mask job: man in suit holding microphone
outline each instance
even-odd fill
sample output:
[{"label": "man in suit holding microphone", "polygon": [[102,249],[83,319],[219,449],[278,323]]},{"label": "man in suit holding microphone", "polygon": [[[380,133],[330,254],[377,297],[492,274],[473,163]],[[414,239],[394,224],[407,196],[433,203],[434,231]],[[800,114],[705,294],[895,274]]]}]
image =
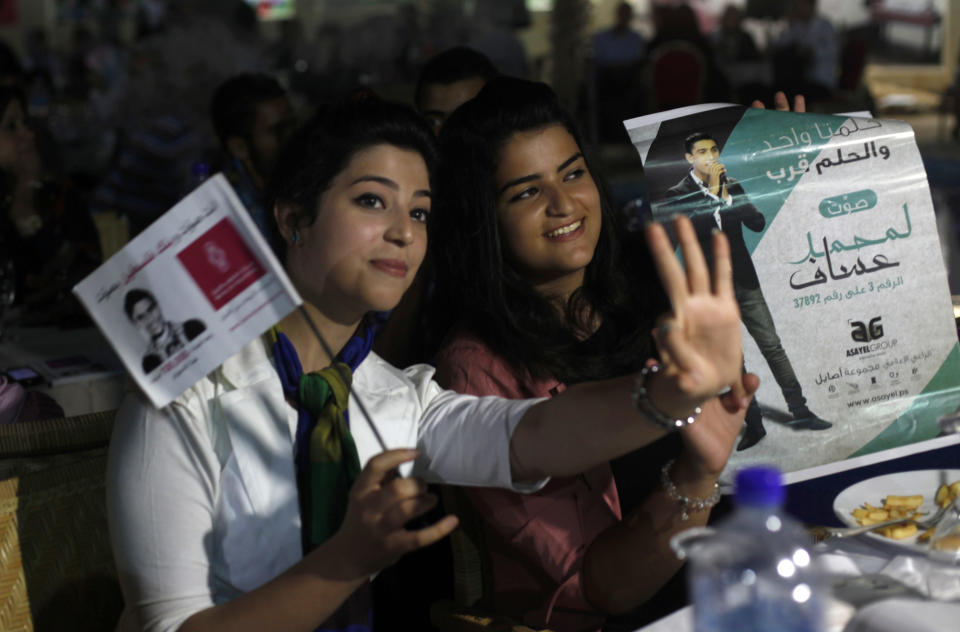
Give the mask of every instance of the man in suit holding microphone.
[{"label": "man in suit holding microphone", "polygon": [[[807,406],[801,387],[778,336],[773,319],[762,293],[757,273],[743,238],[743,226],[757,233],[765,228],[765,217],[748,199],[741,185],[727,176],[716,141],[707,133],[697,131],[684,139],[685,158],[692,168],[679,183],[669,189],[660,213],[682,212],[691,218],[707,261],[713,261],[711,232],[716,228],[726,233],[731,249],[734,287],[744,324],[767,362],[794,419],[786,424],[794,429],[821,430],[829,428],[833,425],[814,415]],[[746,429],[737,449],[742,450],[752,446],[765,436],[760,409],[755,397],[746,415]]]}]

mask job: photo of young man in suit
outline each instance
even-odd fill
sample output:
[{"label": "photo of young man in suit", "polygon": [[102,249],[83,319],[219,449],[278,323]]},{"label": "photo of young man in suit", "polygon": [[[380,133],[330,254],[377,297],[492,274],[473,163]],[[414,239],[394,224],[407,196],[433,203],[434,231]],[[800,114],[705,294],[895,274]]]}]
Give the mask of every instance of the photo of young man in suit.
[{"label": "photo of young man in suit", "polygon": [[[793,429],[824,430],[833,425],[811,413],[799,382],[783,348],[772,317],[761,290],[759,279],[743,237],[744,227],[755,232],[763,231],[766,223],[764,215],[750,202],[741,185],[727,175],[724,164],[720,160],[720,150],[714,138],[704,131],[689,134],[684,140],[684,157],[691,168],[677,184],[669,188],[657,211],[660,217],[682,212],[691,218],[707,260],[713,261],[711,232],[717,228],[725,233],[730,243],[735,293],[740,306],[742,321],[765,359],[784,396],[793,419],[786,424]],[[751,447],[766,435],[759,405],[754,398],[746,416],[746,429],[737,449],[741,450]]]}]

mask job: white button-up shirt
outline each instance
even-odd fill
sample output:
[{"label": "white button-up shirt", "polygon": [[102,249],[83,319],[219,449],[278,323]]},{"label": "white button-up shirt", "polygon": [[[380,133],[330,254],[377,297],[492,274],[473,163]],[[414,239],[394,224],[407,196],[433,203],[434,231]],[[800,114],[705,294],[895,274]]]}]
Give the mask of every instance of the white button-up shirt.
[{"label": "white button-up shirt", "polygon": [[[107,486],[109,520],[114,553],[127,606],[120,629],[175,630],[193,613],[230,600],[269,581],[301,559],[300,518],[293,456],[297,411],[285,401],[281,385],[264,341],[256,340],[168,406],[158,410],[137,394],[128,397],[119,411],[110,449]],[[354,401],[359,396],[373,418],[388,448],[417,447],[419,457],[403,471],[432,481],[463,485],[497,486],[533,492],[547,481],[515,486],[511,480],[509,442],[516,424],[535,400],[514,401],[461,395],[441,389],[432,379],[433,367],[419,365],[400,371],[372,352],[355,371],[349,413],[361,466],[382,450]]]}]

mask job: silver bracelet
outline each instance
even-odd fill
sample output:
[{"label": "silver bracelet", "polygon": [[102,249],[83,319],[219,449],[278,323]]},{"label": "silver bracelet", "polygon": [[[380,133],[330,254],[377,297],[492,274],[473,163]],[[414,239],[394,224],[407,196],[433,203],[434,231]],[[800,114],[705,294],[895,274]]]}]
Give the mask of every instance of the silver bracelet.
[{"label": "silver bracelet", "polygon": [[689,520],[690,514],[703,511],[711,508],[717,504],[721,496],[721,492],[717,483],[714,484],[714,491],[708,498],[691,498],[680,494],[677,488],[670,479],[669,474],[669,470],[676,460],[671,458],[662,468],[660,474],[660,481],[666,495],[680,504],[681,510],[680,517],[681,521],[685,521]]},{"label": "silver bracelet", "polygon": [[646,380],[648,375],[658,373],[661,369],[661,364],[654,364],[650,366],[644,366],[639,372],[635,380],[634,387],[631,395],[635,408],[644,415],[650,423],[667,432],[674,432],[693,423],[701,412],[701,408],[697,406],[692,414],[685,418],[673,418],[664,414],[655,407],[649,399],[646,387]]}]

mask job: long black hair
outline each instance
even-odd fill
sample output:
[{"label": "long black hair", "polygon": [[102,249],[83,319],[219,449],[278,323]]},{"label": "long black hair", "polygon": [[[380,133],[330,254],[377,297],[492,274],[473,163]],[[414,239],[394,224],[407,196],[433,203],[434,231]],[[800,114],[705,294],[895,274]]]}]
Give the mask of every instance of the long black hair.
[{"label": "long black hair", "polygon": [[[25,117],[27,116],[27,102],[25,94],[18,88],[9,86],[0,86],[0,117],[4,114],[11,103],[15,102],[19,103]],[[16,185],[16,176],[12,173],[0,172],[0,195],[5,201],[7,196],[11,193]]]},{"label": "long black hair", "polygon": [[[654,319],[668,305],[646,248],[642,244],[625,253],[619,226],[602,190],[602,216],[600,237],[592,260],[586,269],[582,288],[572,294],[563,314],[531,285],[505,255],[497,219],[497,196],[494,179],[502,147],[514,134],[562,124],[583,151],[584,146],[573,119],[559,103],[553,91],[545,84],[504,77],[491,80],[476,98],[460,107],[448,120],[440,136],[442,158],[437,180],[435,210],[430,228],[430,247],[436,263],[437,284],[431,312],[430,327],[446,330],[458,325],[470,330],[521,371],[528,371],[534,377],[553,377],[567,384],[619,375],[635,370],[654,352],[650,334]],[[601,327],[584,341],[577,336],[576,330],[599,319]],[[584,151],[587,167],[601,186]]]},{"label": "long black hair", "polygon": [[[297,208],[304,224],[309,225],[315,220],[319,198],[327,189],[334,178],[342,171],[357,152],[379,144],[385,144],[418,152],[425,162],[433,189],[438,152],[435,137],[427,123],[410,107],[387,101],[368,93],[361,93],[319,107],[314,114],[300,129],[293,133],[281,150],[266,188],[267,208],[272,209],[276,203],[292,204]],[[285,244],[275,223],[271,222],[274,249],[283,261],[285,253]]]}]

